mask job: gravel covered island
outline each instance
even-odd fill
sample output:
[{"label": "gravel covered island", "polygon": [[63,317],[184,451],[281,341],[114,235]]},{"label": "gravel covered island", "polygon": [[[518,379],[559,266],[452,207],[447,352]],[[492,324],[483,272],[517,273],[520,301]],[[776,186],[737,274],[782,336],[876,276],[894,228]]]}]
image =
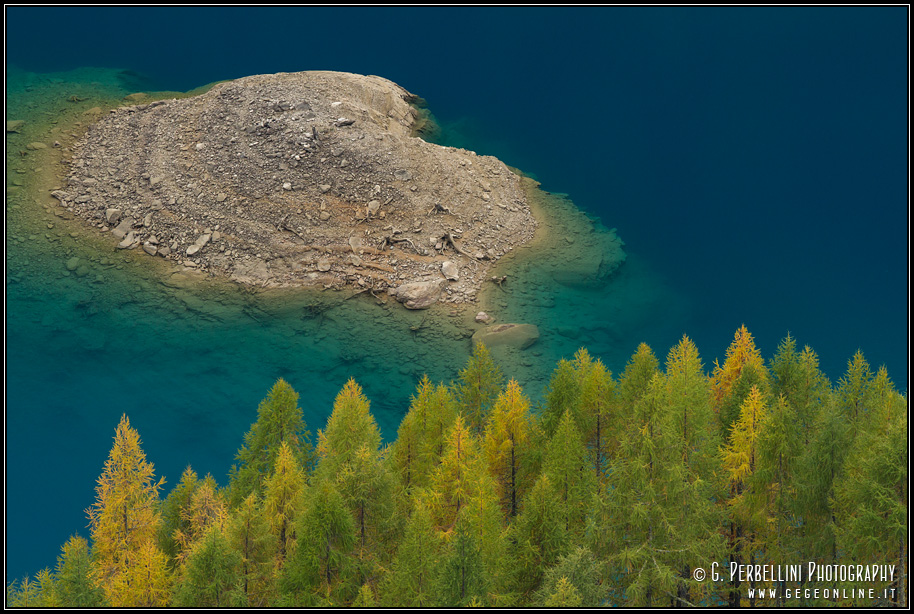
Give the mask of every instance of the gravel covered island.
[{"label": "gravel covered island", "polygon": [[389,294],[413,310],[428,307],[436,302],[473,303],[493,264],[513,249],[532,240],[537,225],[520,178],[496,158],[425,142],[415,135],[426,119],[413,103],[418,99],[400,86],[380,77],[321,71],[252,76],[216,85],[204,94],[189,98],[145,102],[142,94],[134,95],[134,105],[117,108],[92,125],[75,149],[66,187],[52,193],[63,205],[100,228],[119,249],[141,249],[154,258],[163,257],[188,267],[260,287],[312,286]]}]

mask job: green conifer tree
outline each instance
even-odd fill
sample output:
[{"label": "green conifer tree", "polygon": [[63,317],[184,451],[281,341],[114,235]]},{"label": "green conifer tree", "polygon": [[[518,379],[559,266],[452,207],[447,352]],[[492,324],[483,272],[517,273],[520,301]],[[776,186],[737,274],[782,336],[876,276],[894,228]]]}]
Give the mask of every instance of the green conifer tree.
[{"label": "green conifer tree", "polygon": [[353,517],[332,481],[324,479],[309,489],[304,498],[307,503],[296,524],[297,548],[283,570],[281,584],[281,591],[285,597],[281,604],[304,606],[343,604],[355,596],[360,586],[354,579],[350,554],[358,539],[358,535]]},{"label": "green conifer tree", "polygon": [[387,607],[428,607],[437,603],[436,586],[441,540],[434,526],[431,514],[425,504],[419,500],[416,505],[405,529],[404,537],[400,543],[389,573],[382,589],[382,604]]},{"label": "green conifer tree", "polygon": [[615,397],[618,404],[619,420],[622,425],[628,423],[634,414],[636,404],[647,391],[652,379],[659,371],[659,362],[650,347],[643,343],[639,346],[627,365],[621,376]]},{"label": "green conifer tree", "polygon": [[227,607],[244,605],[246,600],[243,588],[243,578],[240,570],[242,562],[240,554],[231,547],[223,532],[222,528],[215,524],[210,524],[204,535],[195,542],[186,560],[181,576],[174,589],[173,605],[180,607]]},{"label": "green conifer tree", "polygon": [[270,531],[269,519],[262,511],[256,495],[252,493],[236,509],[226,523],[226,535],[229,545],[240,556],[240,567],[239,572],[241,585],[242,601],[241,605],[252,607],[264,607],[275,598],[273,570],[275,563],[275,556],[278,551],[277,539]]},{"label": "green conifer tree", "polygon": [[[855,593],[852,605],[907,607],[908,467],[908,435],[907,400],[894,392],[883,369],[875,382],[882,389],[870,410],[866,428],[859,433],[847,455],[842,473],[836,481],[834,488],[833,507],[836,520],[836,538],[838,550],[850,564],[856,561],[891,561],[897,568],[892,582],[871,585],[876,595],[876,601],[872,602],[868,593],[862,599]],[[894,593],[885,593],[888,588],[894,588]]]},{"label": "green conifer tree", "polygon": [[538,588],[546,570],[556,564],[560,557],[566,554],[570,548],[570,540],[565,526],[566,521],[559,504],[560,496],[548,475],[542,475],[534,485],[523,502],[522,508],[511,528],[509,540],[512,545],[511,552],[514,564],[515,590],[526,599]]},{"label": "green conifer tree", "polygon": [[189,465],[184,471],[180,481],[163,502],[160,509],[161,521],[157,537],[159,548],[168,557],[170,570],[174,570],[181,550],[181,546],[176,539],[178,535],[186,535],[189,530],[188,520],[182,515],[182,511],[190,507],[192,498],[201,482],[195,473]]},{"label": "green conifer tree", "polygon": [[560,512],[565,524],[565,529],[571,536],[580,536],[583,531],[585,518],[590,504],[598,486],[597,477],[591,469],[590,459],[582,437],[570,412],[565,412],[552,438],[548,443],[543,468],[543,475],[547,476],[557,493]]},{"label": "green conifer tree", "polygon": [[595,360],[583,377],[581,385],[579,425],[589,452],[596,477],[602,483],[605,479],[606,466],[618,446],[617,434],[621,429],[612,410],[615,405],[615,384],[610,373],[600,360]]},{"label": "green conifer tree", "polygon": [[438,605],[446,607],[456,607],[467,606],[474,602],[485,603],[489,584],[481,551],[471,529],[461,515],[457,521],[449,542],[444,548],[440,558],[438,580],[436,586]]},{"label": "green conifer tree", "polygon": [[[602,582],[602,563],[596,560],[588,548],[576,547],[545,572],[541,586],[534,597],[531,605],[541,605],[547,607],[551,604],[560,607],[573,607],[569,605],[557,604],[555,597],[563,592],[562,584],[573,589],[579,600],[578,606],[593,608],[602,606],[606,593],[606,588]],[[569,590],[565,587],[564,592],[568,594]]]},{"label": "green conifer tree", "polygon": [[459,379],[454,388],[458,409],[463,415],[469,427],[477,436],[481,435],[489,413],[504,385],[504,376],[493,360],[489,351],[484,344],[476,343],[466,368],[460,371]]},{"label": "green conifer tree", "polygon": [[74,535],[62,546],[62,554],[58,556],[56,571],[56,590],[60,606],[77,608],[100,607],[104,605],[104,593],[94,585],[91,579],[90,568],[90,556],[88,542],[80,536]]},{"label": "green conifer tree", "polygon": [[280,446],[284,441],[288,445],[299,466],[309,472],[313,462],[313,451],[310,436],[302,411],[298,404],[298,395],[285,380],[279,379],[259,406],[257,420],[245,436],[243,445],[236,455],[237,464],[231,469],[228,501],[231,507],[237,506],[253,492],[262,497],[264,490],[264,481],[273,469]]}]

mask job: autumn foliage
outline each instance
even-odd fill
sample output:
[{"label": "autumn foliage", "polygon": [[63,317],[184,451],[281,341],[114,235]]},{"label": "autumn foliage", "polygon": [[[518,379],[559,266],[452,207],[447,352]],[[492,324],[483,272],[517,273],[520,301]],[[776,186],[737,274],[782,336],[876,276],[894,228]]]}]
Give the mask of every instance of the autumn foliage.
[{"label": "autumn foliage", "polygon": [[[64,544],[56,566],[7,586],[8,607],[324,607],[545,606],[574,607],[783,606],[907,606],[908,589],[907,395],[897,391],[884,368],[872,371],[860,351],[849,361],[847,373],[833,386],[819,369],[817,354],[788,336],[767,363],[744,325],[708,375],[694,343],[684,336],[661,363],[649,346],[641,344],[617,378],[586,349],[559,363],[540,402],[533,401],[514,378],[506,382],[487,350],[480,345],[454,383],[435,383],[423,376],[393,442],[385,445],[363,389],[351,378],[339,393],[314,446],[294,389],[282,379],[269,391],[239,449],[225,488],[188,468],[166,498],[127,415],[122,417],[88,511],[90,539],[75,535]],[[746,565],[875,563],[895,565],[892,577],[862,586],[873,591],[785,597],[787,585],[778,579],[698,581],[696,571],[723,561]],[[760,601],[761,589],[771,589],[780,596]]]}]

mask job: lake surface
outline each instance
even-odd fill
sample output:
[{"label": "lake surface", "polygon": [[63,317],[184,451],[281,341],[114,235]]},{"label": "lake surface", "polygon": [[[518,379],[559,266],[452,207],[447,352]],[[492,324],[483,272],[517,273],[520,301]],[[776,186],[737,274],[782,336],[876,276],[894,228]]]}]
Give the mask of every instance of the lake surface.
[{"label": "lake surface", "polygon": [[[63,103],[35,97],[79,85],[117,97],[136,91],[185,91],[214,81],[262,73],[319,69],[381,75],[424,97],[443,128],[442,142],[497,157],[537,178],[545,190],[565,194],[602,226],[616,228],[630,256],[611,283],[596,288],[552,285],[532,266],[497,304],[506,320],[534,321],[542,330],[542,339],[509,367],[536,399],[556,361],[585,345],[617,374],[642,340],[662,358],[684,332],[695,340],[707,366],[722,357],[736,329],[745,322],[767,358],[787,332],[817,350],[826,373],[836,381],[858,347],[874,367],[884,363],[900,389],[908,389],[907,14],[905,7],[865,8],[360,8],[126,8],[12,7],[7,9],[7,118],[47,124]],[[163,283],[136,258],[114,254],[103,265],[92,239],[70,236],[65,222],[27,219],[33,198],[12,169],[30,164],[10,151],[7,160],[7,380],[6,443],[7,581],[52,565],[70,533],[88,535],[86,515],[120,415],[127,412],[156,471],[173,487],[186,464],[223,482],[260,401],[277,377],[285,377],[298,392],[312,433],[323,426],[337,392],[351,375],[363,385],[386,438],[390,441],[422,372],[439,382],[454,379],[470,351],[465,323],[333,296],[257,294],[215,284],[203,293]],[[64,265],[77,254],[92,271],[80,277]]]}]

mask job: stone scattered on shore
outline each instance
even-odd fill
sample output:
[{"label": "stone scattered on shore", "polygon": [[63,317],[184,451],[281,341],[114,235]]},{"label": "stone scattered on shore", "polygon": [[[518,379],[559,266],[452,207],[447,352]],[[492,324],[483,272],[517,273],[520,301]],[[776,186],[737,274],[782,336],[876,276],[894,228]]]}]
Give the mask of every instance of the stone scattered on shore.
[{"label": "stone scattered on shore", "polygon": [[[200,96],[176,100],[153,100],[144,93],[125,97],[131,105],[101,116],[75,149],[66,188],[53,192],[61,203],[95,225],[109,227],[120,248],[142,246],[145,252],[257,287],[316,286],[388,292],[410,309],[423,309],[437,301],[461,303],[474,302],[490,267],[502,257],[532,238],[536,227],[520,178],[495,158],[424,142],[413,134],[422,123],[420,112],[410,104],[416,97],[387,79],[334,72],[308,72],[257,76],[219,84]],[[350,238],[358,239],[358,249],[351,247]]]}]

